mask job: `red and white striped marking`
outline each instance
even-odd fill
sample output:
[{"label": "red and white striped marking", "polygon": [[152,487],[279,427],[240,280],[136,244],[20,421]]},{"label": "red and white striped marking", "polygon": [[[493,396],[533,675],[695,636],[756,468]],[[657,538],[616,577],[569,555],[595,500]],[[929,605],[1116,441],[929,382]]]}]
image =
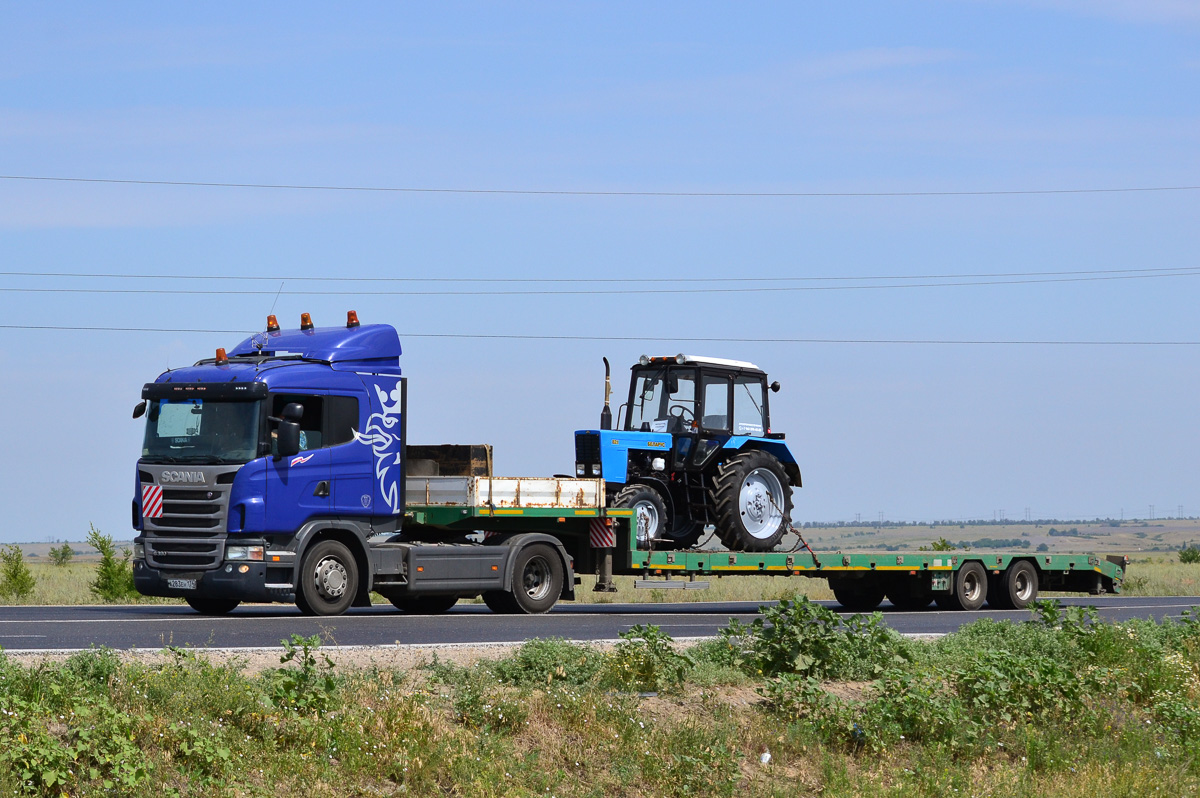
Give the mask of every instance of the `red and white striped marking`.
[{"label": "red and white striped marking", "polygon": [[595,519],[590,522],[589,532],[590,546],[593,548],[615,548],[616,543],[615,538],[615,534],[611,527],[607,526],[603,519]]},{"label": "red and white striped marking", "polygon": [[162,487],[157,485],[142,485],[142,515],[146,518],[159,518],[163,516],[162,497]]}]

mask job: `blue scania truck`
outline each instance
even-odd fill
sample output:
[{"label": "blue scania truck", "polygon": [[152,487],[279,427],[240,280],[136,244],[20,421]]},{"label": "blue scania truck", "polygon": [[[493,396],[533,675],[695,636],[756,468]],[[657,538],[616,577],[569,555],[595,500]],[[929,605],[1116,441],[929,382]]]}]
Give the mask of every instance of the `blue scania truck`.
[{"label": "blue scania truck", "polygon": [[[203,614],[225,614],[244,602],[293,602],[304,614],[337,615],[354,606],[369,606],[374,592],[409,614],[443,612],[462,598],[479,597],[496,613],[540,613],[573,596],[581,573],[595,573],[597,591],[612,591],[614,574],[638,575],[637,586],[696,588],[708,585],[697,576],[763,575],[826,578],[842,605],[861,612],[888,600],[897,607],[1022,607],[1042,589],[1119,592],[1126,561],[1089,555],[977,555],[796,553],[774,551],[790,525],[793,489],[802,485],[796,459],[770,423],[768,399],[779,386],[751,363],[689,356],[644,357],[632,369],[629,393],[612,424],[609,379],[599,429],[576,431],[575,474],[546,477],[494,476],[490,445],[410,445],[400,340],[391,325],[362,325],[352,310],[344,327],[317,328],[305,313],[298,330],[283,330],[272,315],[265,331],[190,367],[170,370],[144,386],[133,416],[147,419],[132,501],[134,585],[145,595],[179,597]],[[708,529],[725,545],[719,551],[696,547]]]}]

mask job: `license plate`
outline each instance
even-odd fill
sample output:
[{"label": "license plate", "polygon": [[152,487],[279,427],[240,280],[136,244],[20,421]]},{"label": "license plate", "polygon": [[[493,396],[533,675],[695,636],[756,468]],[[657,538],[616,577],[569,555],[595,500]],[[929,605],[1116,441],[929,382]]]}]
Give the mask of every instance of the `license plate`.
[{"label": "license plate", "polygon": [[182,579],[174,578],[167,580],[168,587],[172,589],[189,590],[195,590],[197,587],[197,579]]}]

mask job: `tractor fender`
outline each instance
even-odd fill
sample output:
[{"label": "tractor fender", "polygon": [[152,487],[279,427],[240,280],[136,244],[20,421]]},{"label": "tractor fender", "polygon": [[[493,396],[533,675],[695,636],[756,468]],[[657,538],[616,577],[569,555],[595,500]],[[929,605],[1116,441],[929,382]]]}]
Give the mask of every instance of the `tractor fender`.
[{"label": "tractor fender", "polygon": [[792,485],[796,487],[802,487],[801,473],[795,458],[785,443],[776,439],[767,439],[745,436],[736,436],[731,438],[722,446],[726,450],[744,451],[753,450],[762,450],[774,456],[783,466]]}]

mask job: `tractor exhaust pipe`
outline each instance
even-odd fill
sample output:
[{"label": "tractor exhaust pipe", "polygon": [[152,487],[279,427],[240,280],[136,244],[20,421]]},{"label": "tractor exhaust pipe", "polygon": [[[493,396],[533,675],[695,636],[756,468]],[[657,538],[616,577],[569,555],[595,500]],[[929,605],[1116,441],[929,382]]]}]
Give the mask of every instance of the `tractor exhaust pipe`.
[{"label": "tractor exhaust pipe", "polygon": [[612,416],[610,406],[611,387],[610,370],[610,365],[608,360],[605,356],[603,360],[605,368],[605,380],[604,403],[600,419],[600,430],[612,430]]}]

